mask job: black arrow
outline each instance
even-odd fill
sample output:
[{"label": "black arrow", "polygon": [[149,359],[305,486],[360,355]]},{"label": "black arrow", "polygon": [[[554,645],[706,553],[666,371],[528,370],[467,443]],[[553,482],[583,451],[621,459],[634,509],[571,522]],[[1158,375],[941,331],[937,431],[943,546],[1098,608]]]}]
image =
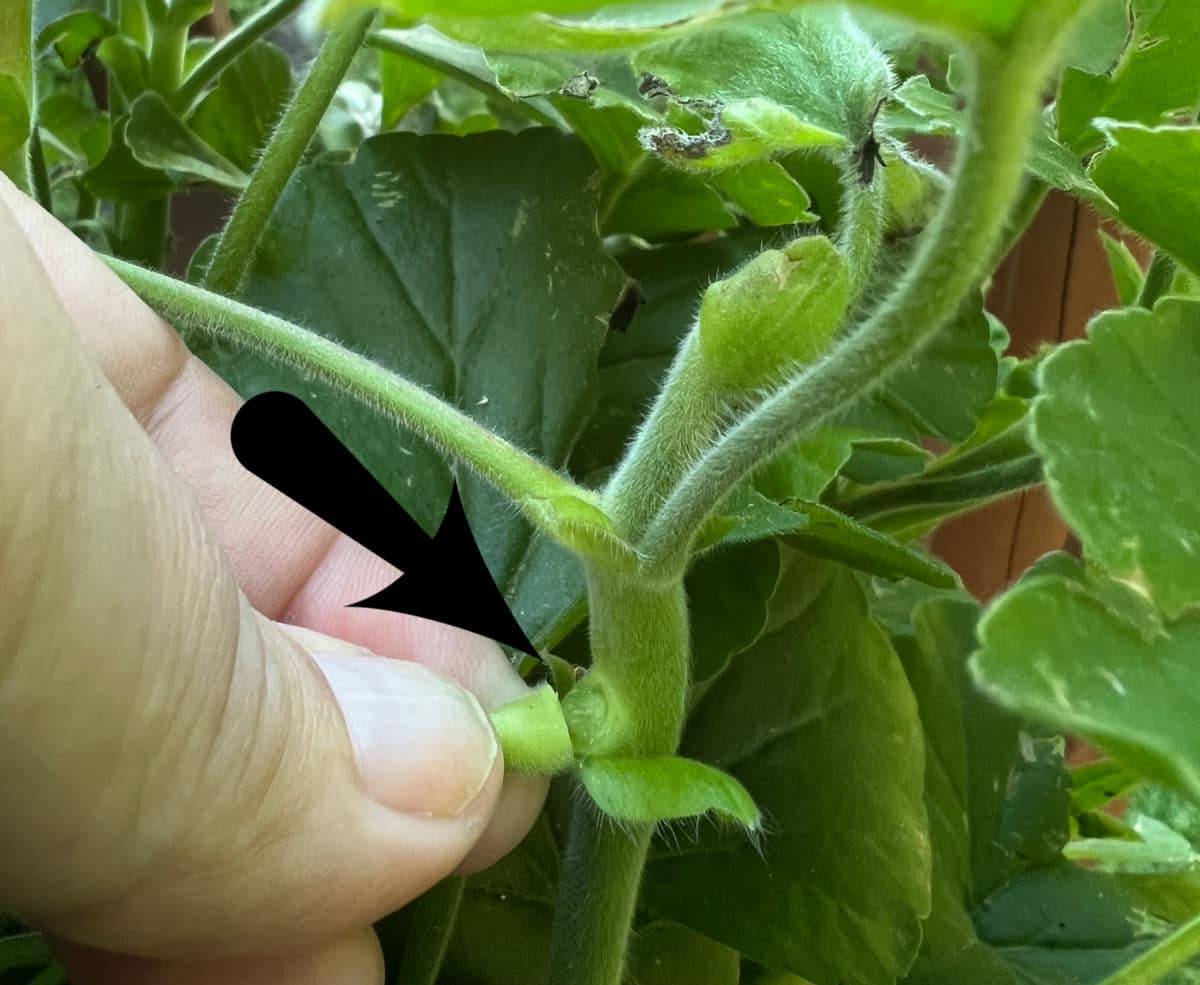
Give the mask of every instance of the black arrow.
[{"label": "black arrow", "polygon": [[486,567],[468,524],[456,482],[452,487],[449,504],[436,535],[432,539],[341,442],[298,397],[282,392],[266,392],[249,399],[236,414],[230,434],[234,453],[244,467],[405,574],[379,592],[352,605],[408,614],[448,624],[488,637],[536,657],[538,653],[513,616]]}]

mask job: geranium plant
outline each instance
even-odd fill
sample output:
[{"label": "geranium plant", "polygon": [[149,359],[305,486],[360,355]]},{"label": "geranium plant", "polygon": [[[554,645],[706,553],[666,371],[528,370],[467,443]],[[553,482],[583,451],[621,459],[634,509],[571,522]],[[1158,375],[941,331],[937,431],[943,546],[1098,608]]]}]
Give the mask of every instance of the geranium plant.
[{"label": "geranium plant", "polygon": [[[545,812],[517,852],[488,871],[442,884],[379,927],[393,981],[414,985],[786,985],[1132,985],[1200,980],[1200,719],[1200,191],[1199,6],[1192,0],[877,0],[850,7],[781,1],[337,0],[303,10],[288,52],[265,37],[302,6],[295,0],[240,5],[238,26],[215,42],[193,30],[213,0],[6,0],[0,10],[0,167],[89,242],[242,394],[281,389],[302,396],[425,526],[434,530],[455,476],[486,561],[541,658],[512,656],[538,690],[494,716],[512,769],[557,775]],[[1156,249],[1147,271],[1119,238],[1107,242],[1122,306],[1093,320],[1087,339],[1018,359],[983,299],[988,280],[1052,187],[1069,193]],[[923,545],[941,521],[1044,482],[1083,551],[1048,555],[984,611]],[[172,201],[199,186],[221,189],[234,203],[226,225],[189,256],[172,235]],[[36,936],[0,939],[0,982],[47,976]],[[1068,769],[1063,736],[1088,739],[1103,757]],[[294,40],[320,38],[312,64]]]}]

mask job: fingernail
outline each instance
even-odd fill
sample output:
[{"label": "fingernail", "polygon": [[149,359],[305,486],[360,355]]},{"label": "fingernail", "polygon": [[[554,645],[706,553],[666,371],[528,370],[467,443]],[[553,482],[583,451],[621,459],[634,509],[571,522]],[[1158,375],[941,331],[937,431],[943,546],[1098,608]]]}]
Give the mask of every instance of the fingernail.
[{"label": "fingernail", "polygon": [[359,768],[368,792],[383,805],[403,813],[445,817],[459,816],[479,794],[496,764],[499,747],[488,718],[472,694],[420,664],[374,656],[357,656],[340,653],[316,653],[313,657],[326,678],[341,709],[352,740]]}]

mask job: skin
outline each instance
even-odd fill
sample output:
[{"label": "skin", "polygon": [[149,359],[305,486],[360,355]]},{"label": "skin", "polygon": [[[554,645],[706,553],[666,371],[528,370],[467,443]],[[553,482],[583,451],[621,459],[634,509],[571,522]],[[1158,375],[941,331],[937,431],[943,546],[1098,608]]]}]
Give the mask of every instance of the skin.
[{"label": "skin", "polygon": [[0,905],[51,934],[75,984],[371,985],[384,980],[372,924],[451,872],[482,868],[513,848],[536,818],[546,791],[543,780],[503,776],[502,758],[483,710],[520,696],[524,689],[496,644],[439,624],[346,606],[391,582],[398,572],[244,471],[232,456],[227,435],[240,398],[189,353],[172,330],[132,294],[73,236],[0,177],[0,618]]}]

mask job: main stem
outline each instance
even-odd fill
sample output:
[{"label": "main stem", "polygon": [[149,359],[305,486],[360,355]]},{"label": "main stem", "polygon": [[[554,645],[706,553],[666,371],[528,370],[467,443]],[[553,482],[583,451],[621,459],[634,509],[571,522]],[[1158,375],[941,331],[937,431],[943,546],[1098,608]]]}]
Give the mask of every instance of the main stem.
[{"label": "main stem", "polygon": [[[593,564],[588,571],[592,664],[591,674],[570,693],[593,691],[607,712],[591,723],[587,741],[595,753],[623,756],[669,756],[677,750],[682,729],[688,680],[689,643],[687,613],[682,578],[656,584],[638,576],[610,571]],[[602,816],[582,792],[573,813],[553,928],[549,985],[620,985],[641,875],[652,832],[652,825],[619,826]]]},{"label": "main stem", "polygon": [[962,143],[955,183],[912,264],[892,294],[862,327],[835,345],[826,358],[802,371],[726,434],[694,467],[676,488],[638,546],[662,570],[678,570],[702,525],[734,486],[779,451],[874,390],[911,359],[953,315],[965,294],[979,283],[1001,237],[1021,182],[1044,81],[1056,55],[1063,29],[1078,4],[1075,0],[1053,0],[1033,7],[1005,50],[983,49],[978,53],[969,123]]},{"label": "main stem", "polygon": [[224,294],[236,294],[243,283],[256,254],[268,221],[287,184],[300,162],[374,20],[374,12],[369,10],[344,18],[330,34],[268,143],[219,240],[204,282],[209,289]]}]

